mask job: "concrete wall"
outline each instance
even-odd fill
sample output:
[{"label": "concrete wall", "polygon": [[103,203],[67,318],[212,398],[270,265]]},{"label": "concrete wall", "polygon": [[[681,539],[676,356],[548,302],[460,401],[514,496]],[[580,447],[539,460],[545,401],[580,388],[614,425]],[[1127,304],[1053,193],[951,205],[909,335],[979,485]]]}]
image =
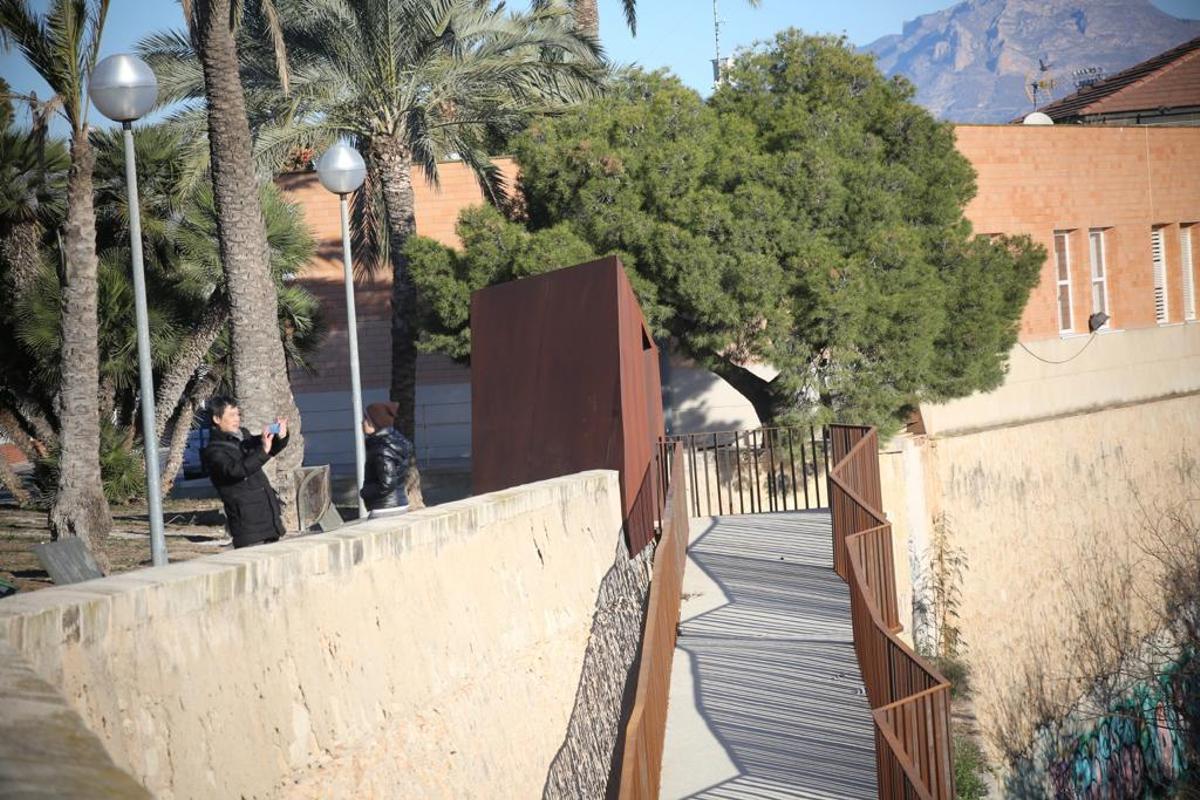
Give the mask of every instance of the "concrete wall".
[{"label": "concrete wall", "polygon": [[[934,521],[943,514],[951,547],[965,555],[959,624],[972,670],[978,719],[985,731],[995,729],[1003,706],[1026,691],[1025,669],[1061,677],[1072,673],[1069,655],[1078,610],[1120,600],[1103,595],[1098,578],[1130,566],[1142,582],[1136,590],[1153,599],[1156,588],[1142,545],[1158,510],[1194,496],[1200,481],[1200,394],[1193,393],[954,435],[897,438],[883,453],[884,506],[894,525],[898,580],[902,590],[927,575]],[[901,600],[903,609],[911,610],[911,595]]]},{"label": "concrete wall", "polygon": [[616,473],[590,472],[499,492],[345,530],[0,600],[0,640],[19,652],[38,676],[61,694],[117,763],[157,796],[185,798],[236,797],[531,797],[543,790],[550,764],[564,744],[603,581],[622,552]]},{"label": "concrete wall", "polygon": [[[471,452],[470,383],[417,383],[415,417],[417,458],[422,469],[443,467],[464,469],[469,463]],[[313,464],[331,464],[335,472],[347,476],[354,475],[353,412],[350,391],[346,391],[307,392],[296,395],[297,405],[304,419],[305,449],[306,462]],[[364,409],[367,404],[388,400],[388,392],[385,386],[363,390]]]},{"label": "concrete wall", "polygon": [[1200,391],[1200,323],[1193,323],[1102,333],[1090,341],[1086,336],[1041,341],[1015,347],[1009,355],[1009,372],[1003,385],[997,389],[940,405],[922,404],[921,411],[928,434],[947,435],[1119,405]]}]

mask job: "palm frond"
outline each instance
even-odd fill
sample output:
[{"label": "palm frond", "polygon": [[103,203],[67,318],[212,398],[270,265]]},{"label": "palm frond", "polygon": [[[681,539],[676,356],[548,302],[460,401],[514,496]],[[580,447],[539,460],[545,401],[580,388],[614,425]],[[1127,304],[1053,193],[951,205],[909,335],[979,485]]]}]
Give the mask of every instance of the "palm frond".
[{"label": "palm frond", "polygon": [[189,36],[181,30],[158,31],[141,39],[136,46],[136,52],[152,67],[158,82],[158,108],[185,100],[201,100],[205,97],[203,71]]},{"label": "palm frond", "polygon": [[289,91],[290,78],[285,37],[276,7],[273,0],[259,0],[260,5],[269,35],[275,58],[275,62],[283,93],[287,95]]},{"label": "palm frond", "polygon": [[386,233],[386,212],[381,186],[375,170],[368,169],[364,183],[351,199],[351,244],[355,256],[354,260],[355,278],[360,279],[372,279],[382,274],[390,259],[390,249],[389,238]]}]

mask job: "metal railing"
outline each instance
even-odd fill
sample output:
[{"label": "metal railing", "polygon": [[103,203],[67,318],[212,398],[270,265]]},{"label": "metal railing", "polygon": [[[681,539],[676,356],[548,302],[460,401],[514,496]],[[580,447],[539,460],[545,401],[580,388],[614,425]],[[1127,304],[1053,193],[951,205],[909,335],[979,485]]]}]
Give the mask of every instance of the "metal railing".
[{"label": "metal railing", "polygon": [[877,431],[872,427],[832,425],[828,436],[834,465],[829,474],[829,495],[831,508],[835,570],[849,584],[854,645],[875,724],[878,791],[879,799],[951,800],[954,796],[950,726],[950,683],[895,635],[901,628],[898,618],[890,524],[882,513]]},{"label": "metal railing", "polygon": [[826,508],[829,496],[822,497],[829,468],[828,446],[823,432],[814,426],[767,427],[750,430],[668,435],[664,442],[683,444],[685,464],[684,479],[688,487],[691,515],[697,517],[731,514],[748,514]]},{"label": "metal railing", "polygon": [[619,796],[624,800],[658,797],[666,726],[670,678],[678,625],[682,592],[682,581],[689,535],[689,520],[686,487],[683,475],[685,461],[682,444],[677,442],[665,448],[668,458],[657,459],[667,478],[660,537],[654,557],[653,570],[634,702],[627,725],[622,764]]}]

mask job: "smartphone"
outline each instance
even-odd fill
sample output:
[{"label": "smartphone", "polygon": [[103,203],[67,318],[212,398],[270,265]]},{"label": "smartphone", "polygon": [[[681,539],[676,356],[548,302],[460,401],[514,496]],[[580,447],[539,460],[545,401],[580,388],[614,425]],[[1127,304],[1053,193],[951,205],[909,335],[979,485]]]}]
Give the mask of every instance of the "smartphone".
[{"label": "smartphone", "polygon": [[279,422],[273,422],[268,427],[268,432],[272,435],[277,435],[281,432],[281,428]]}]

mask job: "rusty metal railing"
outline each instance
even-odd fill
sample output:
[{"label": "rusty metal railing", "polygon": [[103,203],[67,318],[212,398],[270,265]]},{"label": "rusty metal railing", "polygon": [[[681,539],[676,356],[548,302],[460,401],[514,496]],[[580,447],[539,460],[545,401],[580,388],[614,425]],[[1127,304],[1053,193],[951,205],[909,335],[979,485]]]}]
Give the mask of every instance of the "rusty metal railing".
[{"label": "rusty metal railing", "polygon": [[663,442],[683,444],[684,469],[683,478],[687,485],[691,516],[700,517],[730,514],[743,514],[822,509],[828,506],[825,486],[829,463],[826,440],[820,428],[812,426],[766,427],[749,430],[677,434],[666,436]]},{"label": "rusty metal railing", "polygon": [[951,800],[954,796],[950,726],[950,683],[895,635],[901,628],[898,618],[890,524],[882,513],[877,431],[872,427],[832,425],[828,433],[834,465],[828,474],[835,570],[849,584],[854,645],[875,724],[878,788],[879,799]]},{"label": "rusty metal railing", "polygon": [[658,797],[665,735],[671,670],[681,604],[682,582],[689,532],[689,520],[682,445],[676,442],[669,451],[669,458],[660,460],[668,476],[661,524],[661,533],[654,558],[653,571],[634,702],[627,726],[620,781],[620,797],[624,800],[638,800]]}]

